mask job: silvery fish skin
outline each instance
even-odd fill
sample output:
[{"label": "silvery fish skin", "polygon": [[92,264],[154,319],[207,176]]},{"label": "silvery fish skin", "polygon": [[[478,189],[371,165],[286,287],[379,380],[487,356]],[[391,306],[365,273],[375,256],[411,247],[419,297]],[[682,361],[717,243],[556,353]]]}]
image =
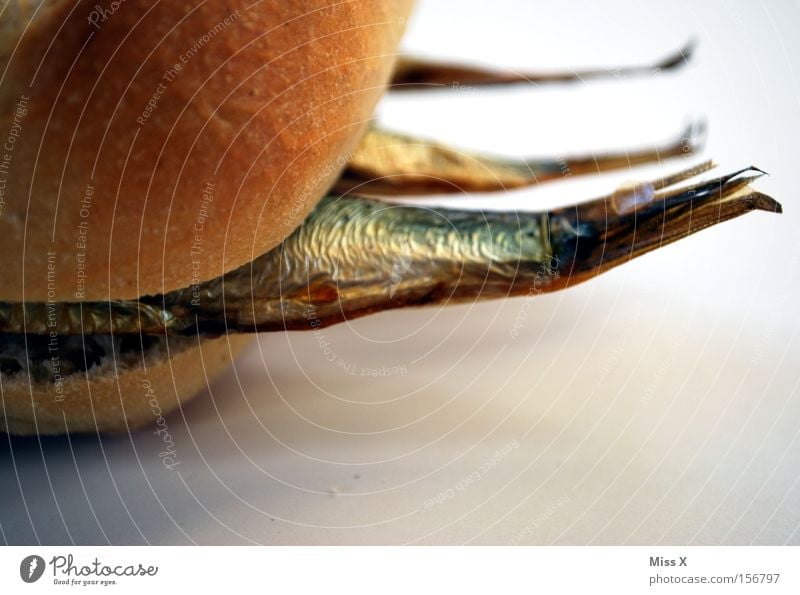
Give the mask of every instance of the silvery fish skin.
[{"label": "silvery fish skin", "polygon": [[[550,262],[552,251],[547,238],[548,221],[546,213],[519,217],[515,214],[433,209],[388,204],[361,198],[324,198],[305,223],[280,246],[243,267],[205,284],[138,301],[79,304],[0,304],[0,332],[46,333],[50,327],[61,333],[196,332],[214,333],[245,329],[263,331],[310,328],[341,318],[342,311],[350,317],[389,307],[473,297],[484,290],[507,286],[510,280],[521,279],[523,272]],[[441,280],[458,280],[457,287],[450,287]]]},{"label": "silvery fish skin", "polygon": [[385,203],[357,197],[330,197],[323,199],[305,222],[279,246],[245,266],[204,284],[141,300],[78,304],[0,303],[0,332],[38,334],[195,334],[214,335],[229,332],[258,332],[313,329],[383,310],[416,305],[456,303],[461,301],[537,294],[573,285],[647,252],[687,236],[699,230],[753,210],[781,211],[778,202],[748,187],[760,171],[750,168],[675,191],[667,188],[709,169],[710,162],[653,182],[629,186],[607,196],[568,207],[537,213],[513,213],[433,208]]}]

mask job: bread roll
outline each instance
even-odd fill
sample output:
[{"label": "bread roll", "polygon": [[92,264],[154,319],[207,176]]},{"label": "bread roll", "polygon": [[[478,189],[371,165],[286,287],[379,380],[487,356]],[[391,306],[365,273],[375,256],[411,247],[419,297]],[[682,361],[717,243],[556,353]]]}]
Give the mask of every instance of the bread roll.
[{"label": "bread roll", "polygon": [[0,86],[0,251],[5,257],[0,273],[0,301],[88,301],[131,298],[162,293],[208,280],[248,262],[281,242],[303,219],[337,177],[371,115],[389,77],[410,2],[406,0],[283,0],[279,2],[119,0],[16,2],[3,13],[1,49],[5,71]]}]

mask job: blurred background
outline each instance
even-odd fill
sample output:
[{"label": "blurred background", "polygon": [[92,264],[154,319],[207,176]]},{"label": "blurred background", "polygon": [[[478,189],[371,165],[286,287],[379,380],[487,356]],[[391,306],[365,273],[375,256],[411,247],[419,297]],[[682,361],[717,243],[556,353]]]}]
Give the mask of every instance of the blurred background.
[{"label": "blurred background", "polygon": [[383,100],[377,117],[389,127],[488,152],[518,156],[549,156],[649,146],[676,136],[691,120],[707,120],[707,144],[700,155],[624,172],[562,182],[501,195],[428,199],[431,204],[481,205],[487,208],[533,210],[606,194],[625,181],[646,179],[713,157],[722,172],[754,164],[771,173],[756,186],[783,203],[785,214],[753,213],[657,251],[568,291],[536,298],[385,313],[313,333],[264,334],[228,373],[169,421],[181,463],[176,472],[167,471],[157,457],[162,441],[149,430],[114,438],[0,439],[0,540],[10,544],[800,544],[800,352],[797,140],[800,136],[800,5],[790,1],[565,2],[420,0],[403,48],[415,53],[513,68],[552,71],[649,63],[696,39],[698,48],[689,65],[664,75],[572,84],[393,95]]}]

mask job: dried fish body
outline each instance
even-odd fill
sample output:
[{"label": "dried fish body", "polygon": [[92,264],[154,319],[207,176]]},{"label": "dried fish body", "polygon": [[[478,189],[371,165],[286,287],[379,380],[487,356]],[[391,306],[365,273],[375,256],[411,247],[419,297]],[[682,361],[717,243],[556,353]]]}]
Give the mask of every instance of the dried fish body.
[{"label": "dried fish body", "polygon": [[523,295],[560,289],[584,280],[639,255],[712,225],[755,209],[780,211],[776,201],[751,189],[748,184],[760,173],[753,168],[684,188],[669,188],[710,168],[710,162],[649,183],[626,187],[604,197],[567,207],[538,213],[515,213],[429,208],[385,203],[357,197],[328,197],[321,202],[302,226],[276,248],[251,263],[207,283],[140,300],[65,304],[0,304],[0,332],[42,334],[53,331],[63,334],[209,334],[312,329],[379,311],[401,307]]}]

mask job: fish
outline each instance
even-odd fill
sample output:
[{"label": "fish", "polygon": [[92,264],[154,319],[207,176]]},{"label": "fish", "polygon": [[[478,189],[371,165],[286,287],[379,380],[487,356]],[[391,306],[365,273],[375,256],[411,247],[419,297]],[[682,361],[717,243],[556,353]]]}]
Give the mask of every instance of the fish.
[{"label": "fish", "polygon": [[312,330],[375,313],[394,309],[541,294],[565,289],[706,228],[755,210],[780,213],[781,204],[750,186],[765,172],[753,166],[715,178],[686,185],[681,184],[710,170],[715,165],[709,161],[655,180],[625,185],[604,196],[553,209],[532,212],[428,207],[347,195],[332,195],[323,199],[300,226],[278,246],[244,266],[209,281],[161,295],[126,301],[67,303],[0,303],[0,333],[84,335],[201,335]]}]

